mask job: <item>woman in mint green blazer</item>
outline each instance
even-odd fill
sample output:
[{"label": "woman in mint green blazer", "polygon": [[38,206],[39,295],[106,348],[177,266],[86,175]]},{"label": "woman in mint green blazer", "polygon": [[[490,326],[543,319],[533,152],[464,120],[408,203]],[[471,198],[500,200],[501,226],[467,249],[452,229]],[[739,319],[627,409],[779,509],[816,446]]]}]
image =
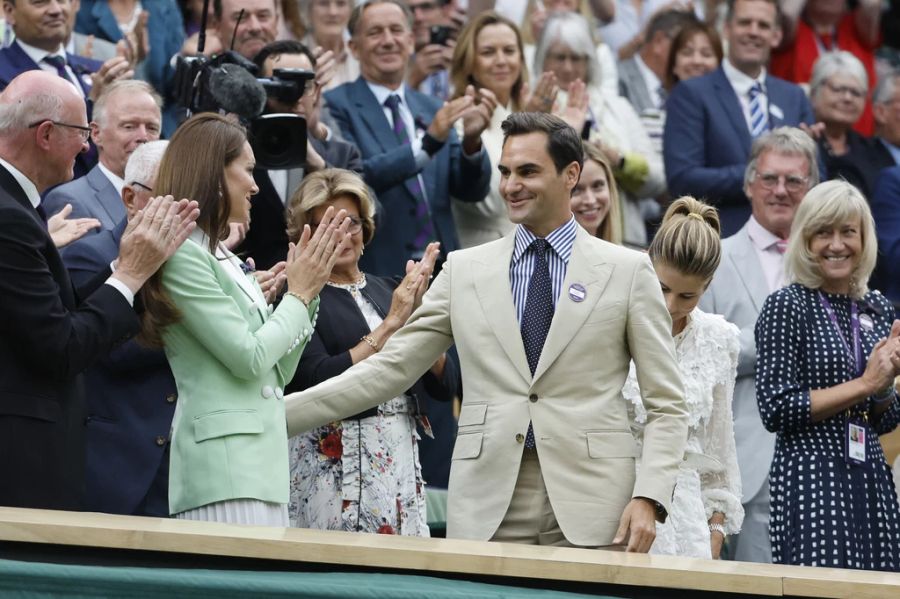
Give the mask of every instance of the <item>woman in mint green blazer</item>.
[{"label": "woman in mint green blazer", "polygon": [[163,346],[177,383],[179,400],[173,421],[169,490],[170,512],[178,518],[262,525],[287,526],[288,478],[288,451],[282,388],[293,376],[301,354],[313,330],[318,306],[318,295],[335,260],[348,242],[343,213],[328,213],[329,226],[305,231],[298,246],[291,245],[284,272],[288,290],[277,308],[271,309],[254,277],[243,272],[242,262],[224,247],[229,222],[249,223],[250,197],[259,191],[252,177],[255,159],[243,129],[218,115],[206,113],[191,118],[176,131],[160,164],[155,193],[195,199],[201,208],[195,232],[144,288],[144,338]]}]

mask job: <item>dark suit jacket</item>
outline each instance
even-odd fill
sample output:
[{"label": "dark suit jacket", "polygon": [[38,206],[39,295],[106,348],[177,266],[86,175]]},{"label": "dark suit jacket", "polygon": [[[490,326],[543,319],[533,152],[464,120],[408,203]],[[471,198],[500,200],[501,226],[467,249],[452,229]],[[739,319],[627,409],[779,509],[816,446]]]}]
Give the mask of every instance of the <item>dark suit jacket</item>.
[{"label": "dark suit jacket", "polygon": [[[90,231],[88,235],[92,235],[104,230],[111,230],[125,218],[126,212],[122,199],[111,182],[103,173],[98,165],[93,168],[84,176],[54,188],[43,197],[42,204],[48,216],[52,216],[64,208],[66,204],[71,204],[73,208],[69,218],[97,218],[101,223],[101,227]],[[115,259],[118,250],[109,260]]]},{"label": "dark suit jacket", "polygon": [[[349,350],[357,345],[362,337],[371,331],[354,299],[346,290],[326,285],[320,293],[321,300],[314,333],[304,351],[293,380],[286,388],[286,392],[301,391],[336,376],[352,366]],[[458,394],[460,383],[458,363],[452,352],[448,352],[443,374],[440,379],[428,372],[418,379],[407,392],[414,398],[420,413],[438,412],[432,422],[435,434],[434,441],[423,436],[420,448],[420,461],[426,482],[446,487],[449,476],[450,460],[456,435],[456,424],[449,401]],[[367,285],[360,292],[372,303],[383,319],[389,311],[393,294],[397,281],[367,274]],[[374,407],[350,418],[357,419],[376,415],[378,408]]]},{"label": "dark suit jacket", "polygon": [[900,305],[900,164],[883,170],[875,185],[874,192],[871,198],[871,207],[876,226],[879,253],[876,274],[871,285],[883,292],[886,297],[896,305]]},{"label": "dark suit jacket", "polygon": [[[667,99],[667,114],[663,140],[663,151],[668,187],[671,196],[690,195],[705,199],[719,208],[724,237],[736,233],[750,217],[750,204],[743,190],[743,179],[752,141],[740,102],[722,68],[706,75],[680,82]],[[814,118],[810,104],[800,87],[772,76],[766,76],[766,89],[769,105],[769,128],[813,123]]]},{"label": "dark suit jacket", "polygon": [[882,170],[895,164],[892,156],[888,150],[877,137],[865,137],[851,129],[847,136],[847,145],[848,151],[843,155],[833,155],[824,137],[818,141],[819,153],[824,165],[829,180],[842,179],[852,184],[860,190],[866,199],[871,198],[877,180]]},{"label": "dark suit jacket", "polygon": [[[26,71],[41,69],[24,51],[15,41],[7,47],[0,50],[0,92],[17,76]],[[88,97],[91,89],[90,74],[96,72],[102,66],[101,62],[67,53],[67,61],[77,78],[86,98]],[[80,154],[76,157],[74,176],[78,178],[89,172],[97,162],[97,155],[96,150],[92,144],[90,150],[86,153]],[[87,101],[88,120],[91,114],[91,103]]]},{"label": "dark suit jacket", "polygon": [[121,293],[111,286],[101,284],[109,276],[108,268],[81,289],[82,302],[76,294],[62,261],[44,225],[21,188],[6,168],[0,169],[0,287],[0,441],[0,505],[58,509],[78,509],[82,491],[84,464],[85,395],[81,373],[100,357],[139,330],[138,317]]},{"label": "dark suit jacket", "polygon": [[[268,269],[278,262],[286,259],[288,242],[285,206],[273,185],[266,169],[256,168],[252,174],[260,190],[251,200],[250,221],[251,225],[244,240],[236,251],[243,258],[252,257],[257,268],[263,270]],[[312,145],[329,167],[346,169],[362,174],[362,160],[358,150],[352,144],[333,138],[327,142],[310,137]]]},{"label": "dark suit jacket", "polygon": [[[84,506],[87,510],[112,513],[168,517],[168,438],[177,399],[176,384],[163,351],[143,348],[134,341],[128,341],[105,356],[85,372],[84,378],[88,394],[86,480]],[[102,271],[116,258],[126,223],[124,219],[112,230],[103,230],[99,234],[84,238],[65,248],[64,262],[75,285],[84,284]]]},{"label": "dark suit jacket", "polygon": [[[415,199],[404,182],[417,175],[418,171],[411,147],[398,142],[383,109],[361,76],[356,81],[339,86],[325,95],[332,115],[339,125],[346,140],[356,145],[363,155],[364,180],[376,191],[382,210],[378,230],[359,263],[363,271],[386,276],[403,275],[406,261],[414,249],[412,245],[417,228],[415,218]],[[464,202],[479,202],[486,197],[490,185],[491,167],[486,151],[472,157],[464,157],[459,137],[452,129],[447,142],[421,170],[432,218],[443,255],[458,248],[459,244],[451,211],[451,197]],[[441,105],[441,101],[406,87],[403,94],[418,126],[427,127]]]}]

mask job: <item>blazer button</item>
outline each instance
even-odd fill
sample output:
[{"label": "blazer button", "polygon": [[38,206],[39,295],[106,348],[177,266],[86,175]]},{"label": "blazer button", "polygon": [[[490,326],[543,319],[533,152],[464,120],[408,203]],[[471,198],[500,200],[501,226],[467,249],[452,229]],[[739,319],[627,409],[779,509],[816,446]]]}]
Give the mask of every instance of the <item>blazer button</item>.
[{"label": "blazer button", "polygon": [[271,399],[275,395],[273,387],[268,385],[262,386],[261,394],[264,399]]},{"label": "blazer button", "polygon": [[519,433],[515,435],[516,442],[521,443],[523,443],[525,439],[525,436],[520,433]]},{"label": "blazer button", "polygon": [[529,397],[529,401],[533,403],[537,402],[538,400],[538,395],[534,394],[530,394]]},{"label": "blazer button", "polygon": [[284,394],[283,395],[283,390],[279,387],[275,387],[274,392],[275,397],[279,400],[283,400]]},{"label": "blazer button", "polygon": [[157,436],[155,440],[156,444],[161,447],[165,445],[166,441],[166,437],[162,436]]},{"label": "blazer button", "polygon": [[177,394],[173,394],[166,395],[166,401],[167,403],[172,404],[176,402],[177,398]]}]

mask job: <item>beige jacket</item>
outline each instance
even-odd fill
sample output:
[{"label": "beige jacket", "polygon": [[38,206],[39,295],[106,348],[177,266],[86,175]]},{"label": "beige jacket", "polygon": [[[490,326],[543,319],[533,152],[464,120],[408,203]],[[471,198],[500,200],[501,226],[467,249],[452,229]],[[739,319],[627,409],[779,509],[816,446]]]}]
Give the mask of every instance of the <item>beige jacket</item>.
[{"label": "beige jacket", "polygon": [[[511,293],[509,271],[515,233],[500,240],[453,253],[408,324],[389,340],[382,352],[308,391],[285,397],[289,435],[351,415],[401,393],[455,342],[459,351],[465,393],[449,482],[448,537],[489,540],[503,519],[514,490],[529,422],[533,424],[542,473],[555,515],[566,538],[575,545],[610,545],[625,505],[634,496],[648,497],[668,508],[687,436],[687,422],[680,377],[675,360],[670,321],[652,265],[646,255],[595,239],[579,228],[553,321],[534,377],[529,372]],[[621,390],[633,358],[648,415],[640,473],[635,480],[636,451]],[[568,289],[577,282],[587,291],[583,301],[573,301]]]}]

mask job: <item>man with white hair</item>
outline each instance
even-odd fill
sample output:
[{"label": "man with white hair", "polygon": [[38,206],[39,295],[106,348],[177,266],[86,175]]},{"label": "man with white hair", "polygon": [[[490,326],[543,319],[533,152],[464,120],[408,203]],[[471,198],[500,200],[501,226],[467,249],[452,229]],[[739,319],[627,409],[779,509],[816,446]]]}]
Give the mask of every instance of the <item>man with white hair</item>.
[{"label": "man with white hair", "polygon": [[[175,382],[163,352],[142,347],[135,341],[128,341],[102,358],[84,373],[86,387],[90,390],[86,423],[86,462],[84,507],[89,511],[161,517],[168,517],[168,467],[169,433],[177,399]],[[168,141],[153,141],[139,146],[131,155],[124,170],[125,181],[120,201],[127,216],[114,227],[73,243],[64,254],[63,260],[73,282],[79,286],[94,278],[116,257],[126,226],[151,200],[158,167],[167,146]]]},{"label": "man with white hair", "polygon": [[85,394],[81,372],[140,329],[139,319],[133,307],[134,294],[174,252],[193,230],[199,212],[196,203],[154,197],[123,234],[117,259],[90,282],[76,291],[47,229],[39,195],[48,188],[72,179],[75,157],[87,149],[88,128],[84,99],[72,85],[53,74],[30,70],[16,77],[0,95],[0,256],[0,310],[0,451],[0,505],[54,509],[79,509],[83,486]]},{"label": "man with white hair", "polygon": [[111,84],[95,103],[91,125],[91,135],[99,153],[99,162],[85,176],[60,186],[49,192],[43,200],[43,206],[48,215],[55,215],[68,204],[72,205],[71,218],[95,218],[100,221],[102,227],[93,232],[113,230],[126,216],[126,208],[122,200],[125,185],[128,181],[125,175],[126,164],[132,152],[146,142],[159,139],[161,128],[161,112],[162,100],[157,92],[147,82],[136,80],[122,80]]}]

